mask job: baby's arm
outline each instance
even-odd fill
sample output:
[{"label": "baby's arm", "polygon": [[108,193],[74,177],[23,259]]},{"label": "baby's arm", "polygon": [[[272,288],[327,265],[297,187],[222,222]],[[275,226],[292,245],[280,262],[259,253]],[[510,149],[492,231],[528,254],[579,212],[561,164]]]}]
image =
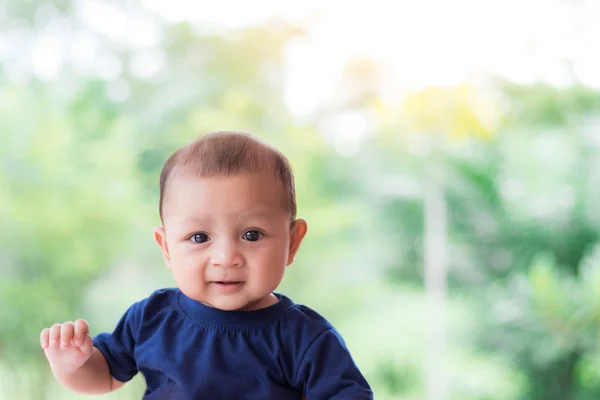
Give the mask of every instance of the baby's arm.
[{"label": "baby's arm", "polygon": [[304,353],[296,374],[296,382],[298,387],[304,391],[307,400],[372,400],[374,396],[371,388],[355,363],[341,336],[333,329],[328,329],[316,338]]},{"label": "baby's arm", "polygon": [[55,324],[51,327],[43,329],[40,336],[41,345],[55,377],[63,386],[75,392],[86,394],[103,394],[120,388],[123,384],[111,376],[108,365],[102,353],[94,347],[89,331],[89,326],[85,320],[80,319],[75,322],[66,322],[62,324]]}]

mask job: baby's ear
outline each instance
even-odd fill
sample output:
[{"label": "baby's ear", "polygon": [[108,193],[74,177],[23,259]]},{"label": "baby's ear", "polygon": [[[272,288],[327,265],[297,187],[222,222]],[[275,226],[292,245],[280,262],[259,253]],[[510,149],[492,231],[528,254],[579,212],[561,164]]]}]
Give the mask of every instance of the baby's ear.
[{"label": "baby's ear", "polygon": [[299,218],[293,222],[291,227],[289,248],[288,255],[287,265],[289,265],[293,262],[302,241],[306,234],[308,229],[306,220]]},{"label": "baby's ear", "polygon": [[157,243],[161,249],[162,254],[168,268],[170,268],[170,256],[167,243],[165,229],[161,226],[157,226],[154,231],[154,236]]}]

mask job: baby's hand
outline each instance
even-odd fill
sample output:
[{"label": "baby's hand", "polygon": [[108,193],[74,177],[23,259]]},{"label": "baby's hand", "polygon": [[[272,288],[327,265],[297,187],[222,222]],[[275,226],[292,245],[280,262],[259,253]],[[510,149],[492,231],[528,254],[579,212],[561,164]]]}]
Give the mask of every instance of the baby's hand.
[{"label": "baby's hand", "polygon": [[62,371],[67,372],[73,372],[82,366],[91,356],[93,352],[93,344],[92,339],[89,333],[89,327],[86,321],[82,319],[78,319],[75,323],[69,321],[62,324],[54,324],[52,327],[43,329],[40,336],[41,345],[52,368],[57,368]]}]

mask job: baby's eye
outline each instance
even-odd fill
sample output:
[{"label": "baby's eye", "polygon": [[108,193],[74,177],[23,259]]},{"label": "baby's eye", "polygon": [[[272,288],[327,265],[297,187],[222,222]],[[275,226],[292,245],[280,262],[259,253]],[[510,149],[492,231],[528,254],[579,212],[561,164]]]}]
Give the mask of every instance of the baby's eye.
[{"label": "baby's eye", "polygon": [[190,239],[192,241],[199,244],[208,241],[209,239],[208,235],[204,233],[197,233],[193,235],[192,235]]},{"label": "baby's eye", "polygon": [[245,232],[243,236],[243,239],[249,241],[255,241],[259,240],[262,236],[262,233],[256,230],[250,230],[246,232]]}]

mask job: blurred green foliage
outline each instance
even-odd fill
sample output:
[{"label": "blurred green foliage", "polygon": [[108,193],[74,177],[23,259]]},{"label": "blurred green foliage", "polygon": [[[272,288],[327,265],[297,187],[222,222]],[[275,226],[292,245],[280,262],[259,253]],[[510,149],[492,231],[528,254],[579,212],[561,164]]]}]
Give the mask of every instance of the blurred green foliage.
[{"label": "blurred green foliage", "polygon": [[[465,87],[457,88],[461,102],[448,111],[459,119],[433,111],[457,99],[434,87],[401,111],[378,101],[372,67],[354,68],[340,80],[363,81],[366,90],[332,112],[356,111],[374,115],[372,131],[356,154],[340,154],[319,117],[307,122],[291,114],[283,100],[285,47],[302,29],[276,21],[263,27],[241,29],[216,35],[184,23],[160,23],[159,50],[167,62],[156,75],[140,77],[130,71],[138,50],[110,40],[73,19],[73,29],[95,35],[99,47],[122,65],[121,77],[108,79],[78,72],[66,65],[62,74],[50,81],[31,75],[26,83],[11,80],[8,61],[0,70],[0,397],[26,399],[80,398],[63,390],[51,378],[38,342],[40,329],[54,322],[86,317],[94,331],[111,328],[126,306],[157,287],[173,285],[152,240],[152,228],[157,222],[158,173],[169,153],[199,133],[222,129],[250,131],[273,143],[291,158],[297,175],[299,213],[309,221],[310,232],[295,264],[289,269],[281,289],[297,301],[317,308],[338,326],[380,399],[422,399],[424,388],[425,321],[426,305],[423,287],[423,148],[428,139],[412,130],[448,129],[447,135],[473,130],[482,135],[449,140],[444,148],[445,186],[449,223],[450,262],[448,312],[450,353],[448,359],[452,399],[594,400],[600,397],[599,333],[600,325],[600,157],[600,92],[579,85],[564,89],[539,84],[527,86],[495,81],[499,121],[492,131],[470,111],[481,103]],[[2,29],[36,34],[39,30],[38,2],[8,2]],[[140,377],[107,399],[134,398],[144,391]],[[75,15],[72,3],[55,1],[54,18]]]}]

